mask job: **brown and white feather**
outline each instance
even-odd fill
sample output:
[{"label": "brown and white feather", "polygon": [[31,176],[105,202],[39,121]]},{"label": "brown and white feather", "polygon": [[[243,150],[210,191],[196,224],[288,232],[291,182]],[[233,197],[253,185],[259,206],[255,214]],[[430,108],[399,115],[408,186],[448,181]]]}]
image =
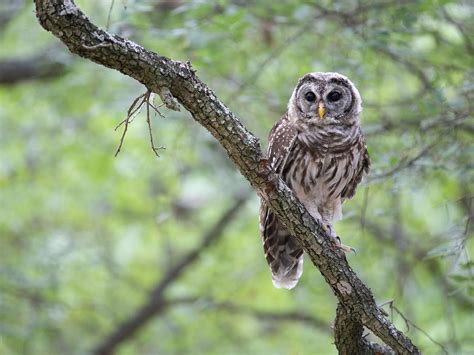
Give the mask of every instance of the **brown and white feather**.
[{"label": "brown and white feather", "polygon": [[[370,161],[359,123],[359,115],[361,111],[361,101],[357,90],[348,79],[336,73],[310,73],[300,80],[290,100],[287,113],[274,125],[269,135],[268,159],[272,167],[295,193],[313,217],[322,219],[325,224],[342,218],[342,202],[353,197],[363,175],[369,172]],[[272,272],[272,279],[274,286],[292,289],[301,277],[303,269],[303,250],[262,200],[260,214],[260,226],[266,259]],[[346,104],[346,108],[342,115],[335,110],[333,119],[322,122],[306,109],[304,100],[298,99],[302,90],[319,90],[322,98],[327,85],[330,91],[331,85],[342,86],[351,92],[351,101]]]}]

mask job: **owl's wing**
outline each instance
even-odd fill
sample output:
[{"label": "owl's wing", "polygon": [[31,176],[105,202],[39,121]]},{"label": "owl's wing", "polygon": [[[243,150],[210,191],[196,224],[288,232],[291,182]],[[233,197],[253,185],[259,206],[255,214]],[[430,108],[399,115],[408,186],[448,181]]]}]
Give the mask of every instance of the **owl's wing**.
[{"label": "owl's wing", "polygon": [[342,191],[341,196],[342,200],[348,199],[352,198],[355,194],[357,187],[361,181],[364,175],[368,175],[370,168],[370,160],[366,145],[362,136],[361,135],[361,140],[358,146],[358,153],[361,154],[361,159],[359,159],[357,164],[355,173],[354,173],[353,177]]},{"label": "owl's wing", "polygon": [[269,136],[268,159],[271,166],[277,174],[281,175],[289,155],[291,151],[297,136],[297,132],[292,123],[289,120],[287,112],[273,127],[270,132]]},{"label": "owl's wing", "polygon": [[[284,226],[279,222],[274,213],[270,210],[266,204],[262,200],[260,211],[260,229],[263,241],[265,256],[272,272],[272,280],[275,287],[291,289],[296,285],[302,273],[303,251],[292,236],[288,232]],[[271,166],[277,174],[282,175],[285,166],[297,136],[297,132],[289,120],[286,113],[275,125],[270,132],[269,139],[268,159]]]}]

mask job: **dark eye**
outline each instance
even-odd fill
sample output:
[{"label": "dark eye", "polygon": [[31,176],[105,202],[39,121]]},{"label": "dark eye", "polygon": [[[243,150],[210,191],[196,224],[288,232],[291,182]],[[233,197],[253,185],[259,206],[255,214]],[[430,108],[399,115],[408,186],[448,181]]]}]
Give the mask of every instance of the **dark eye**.
[{"label": "dark eye", "polygon": [[305,94],[305,99],[310,102],[311,102],[315,101],[316,97],[314,93],[310,91]]},{"label": "dark eye", "polygon": [[329,93],[327,97],[329,101],[334,102],[339,101],[341,99],[342,95],[340,92],[336,91],[333,91]]}]

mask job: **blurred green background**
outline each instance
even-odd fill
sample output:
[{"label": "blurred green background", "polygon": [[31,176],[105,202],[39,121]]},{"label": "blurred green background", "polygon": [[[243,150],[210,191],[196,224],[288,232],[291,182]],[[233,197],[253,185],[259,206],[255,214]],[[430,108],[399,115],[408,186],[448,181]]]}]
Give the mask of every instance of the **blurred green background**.
[{"label": "blurred green background", "polygon": [[[127,335],[116,348],[118,354],[336,354],[331,327],[337,303],[328,286],[307,259],[301,283],[292,291],[274,289],[265,260],[258,230],[258,198],[209,133],[193,121],[189,113],[162,110],[164,117],[152,118],[155,143],[166,148],[156,158],[150,147],[144,111],[131,123],[121,154],[113,157],[122,133],[114,127],[125,118],[128,107],[146,89],[126,76],[70,54],[61,42],[39,27],[31,1],[1,1],[0,7],[0,354],[86,354],[96,350],[117,329],[149,303],[156,308],[137,331]],[[191,61],[198,74],[261,141],[265,148],[269,129],[282,114],[298,78],[310,71],[336,71],[346,75],[357,85],[364,101],[363,127],[372,161],[372,173],[344,208],[345,218],[335,226],[345,243],[358,248],[358,255],[348,257],[352,267],[373,291],[378,303],[393,302],[384,306],[391,318],[427,354],[474,354],[474,271],[473,254],[474,139],[473,100],[474,4],[470,1],[276,1],[76,0],[77,5],[99,26],[128,38],[160,54],[178,60]],[[215,237],[203,247],[203,238]]]}]

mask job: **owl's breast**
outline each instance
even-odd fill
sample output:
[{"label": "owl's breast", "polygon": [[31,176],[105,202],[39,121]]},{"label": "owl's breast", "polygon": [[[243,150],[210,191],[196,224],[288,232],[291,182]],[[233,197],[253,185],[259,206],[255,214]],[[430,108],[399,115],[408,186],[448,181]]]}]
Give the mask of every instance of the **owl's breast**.
[{"label": "owl's breast", "polygon": [[350,183],[354,176],[360,157],[356,149],[352,149],[336,154],[330,152],[316,151],[312,151],[301,145],[296,145],[285,167],[283,177],[285,181],[293,190],[297,196],[313,216],[320,214],[327,210],[331,220],[341,218],[341,194],[345,187]]}]

